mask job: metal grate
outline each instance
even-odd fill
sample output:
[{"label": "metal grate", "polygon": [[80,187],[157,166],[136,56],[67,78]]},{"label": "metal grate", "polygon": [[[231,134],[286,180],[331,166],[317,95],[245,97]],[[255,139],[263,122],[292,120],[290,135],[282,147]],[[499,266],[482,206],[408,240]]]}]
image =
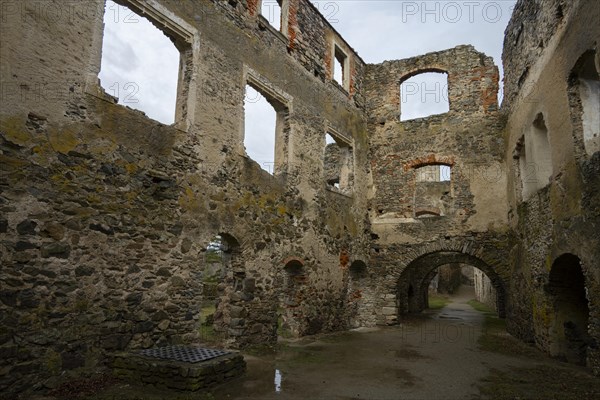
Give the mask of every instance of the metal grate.
[{"label": "metal grate", "polygon": [[209,360],[218,357],[229,354],[231,353],[223,350],[221,350],[204,348],[179,346],[169,346],[165,347],[149,349],[140,351],[140,354],[148,357],[169,360],[173,360],[191,363],[196,363]]}]

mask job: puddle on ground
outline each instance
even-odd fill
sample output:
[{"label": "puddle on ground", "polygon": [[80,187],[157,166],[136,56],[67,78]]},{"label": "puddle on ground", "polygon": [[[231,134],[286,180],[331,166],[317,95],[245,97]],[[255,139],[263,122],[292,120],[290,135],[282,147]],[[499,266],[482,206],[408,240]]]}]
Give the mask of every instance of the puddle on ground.
[{"label": "puddle on ground", "polygon": [[274,383],[275,387],[274,388],[276,393],[277,393],[281,392],[282,386],[282,375],[280,370],[276,369],[275,370],[275,374]]},{"label": "puddle on ground", "polygon": [[[435,398],[447,388],[452,387],[452,392],[462,398],[477,394],[474,384],[479,375],[483,376],[487,369],[479,358],[476,342],[483,318],[478,312],[461,309],[462,304],[453,303],[453,307],[444,309],[440,312],[411,318],[397,326],[316,336],[299,340],[282,340],[274,349],[262,348],[244,353],[248,369],[244,376],[206,392],[186,395],[185,399],[196,400],[286,400],[325,399],[329,400],[350,399],[412,399]],[[182,398],[175,395],[153,397],[146,390],[144,400],[173,400]],[[128,399],[121,391],[118,399]],[[440,314],[455,318],[439,318]]]}]

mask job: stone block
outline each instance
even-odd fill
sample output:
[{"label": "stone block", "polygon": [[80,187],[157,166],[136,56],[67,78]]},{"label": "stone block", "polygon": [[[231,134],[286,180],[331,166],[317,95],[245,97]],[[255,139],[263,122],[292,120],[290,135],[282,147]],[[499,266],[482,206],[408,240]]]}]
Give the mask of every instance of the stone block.
[{"label": "stone block", "polygon": [[383,307],[382,310],[382,314],[386,316],[395,315],[397,314],[397,309],[394,307]]}]

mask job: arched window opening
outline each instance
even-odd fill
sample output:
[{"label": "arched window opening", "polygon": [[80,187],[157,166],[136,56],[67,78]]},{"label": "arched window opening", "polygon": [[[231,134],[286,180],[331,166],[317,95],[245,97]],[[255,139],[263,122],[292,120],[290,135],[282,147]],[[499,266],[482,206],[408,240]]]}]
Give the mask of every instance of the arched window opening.
[{"label": "arched window opening", "polygon": [[451,173],[452,167],[449,165],[439,164],[441,165],[430,165],[424,166],[417,168],[417,172],[416,179],[417,182],[447,182],[451,181]]},{"label": "arched window opening", "polygon": [[[144,112],[150,117],[165,124],[170,124],[185,118],[183,95],[178,105],[178,85],[181,77],[186,76],[186,63],[180,63],[180,53],[173,40],[156,26],[163,26],[160,22],[147,20],[127,7],[117,4],[111,0],[107,0],[105,7],[101,70],[99,74],[100,84],[106,93],[118,99],[118,103]],[[180,86],[179,91],[183,93],[186,89]]]},{"label": "arched window opening", "polygon": [[585,365],[587,357],[587,350],[591,340],[588,332],[589,314],[589,305],[586,292],[585,278],[581,266],[579,258],[571,254],[564,254],[556,259],[552,266],[549,276],[549,282],[547,288],[554,309],[554,319],[551,334],[552,341],[550,350],[552,355],[570,362]]},{"label": "arched window opening", "polygon": [[450,108],[448,93],[448,75],[444,72],[425,72],[412,76],[401,82],[400,89],[400,121],[406,121],[418,118],[422,118],[449,112]]},{"label": "arched window opening", "polygon": [[350,277],[353,281],[357,281],[366,277],[367,275],[367,266],[363,261],[357,260],[353,262],[352,263],[349,268],[349,273]]}]

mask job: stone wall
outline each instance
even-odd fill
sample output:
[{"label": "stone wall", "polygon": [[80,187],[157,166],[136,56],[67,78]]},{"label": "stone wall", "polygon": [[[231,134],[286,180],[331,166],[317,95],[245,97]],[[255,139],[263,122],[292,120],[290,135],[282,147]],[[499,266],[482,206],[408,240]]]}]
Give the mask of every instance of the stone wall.
[{"label": "stone wall", "polygon": [[474,269],[474,279],[475,299],[480,302],[486,305],[497,312],[497,293],[493,285],[491,280],[487,276],[487,275],[478,269]]},{"label": "stone wall", "polygon": [[[0,383],[7,394],[43,386],[53,379],[104,365],[119,351],[160,345],[198,342],[204,256],[208,244],[219,234],[227,245],[214,326],[226,346],[238,347],[275,342],[280,315],[295,335],[381,324],[397,324],[406,312],[420,311],[427,306],[427,287],[439,266],[452,263],[472,265],[486,274],[496,292],[495,305],[511,333],[561,358],[566,340],[580,329],[586,364],[600,374],[599,240],[596,227],[600,224],[600,156],[590,138],[588,82],[598,80],[599,11],[595,0],[519,1],[506,32],[504,55],[504,104],[500,111],[497,102],[499,73],[491,58],[466,45],[409,59],[366,65],[308,0],[284,0],[283,30],[278,32],[258,11],[258,1],[117,0],[146,16],[172,40],[181,55],[175,124],[167,127],[115,102],[98,83],[103,35],[103,0],[81,2],[4,0],[0,30],[1,87],[0,134]],[[269,174],[247,155],[244,146],[244,94],[248,83],[277,105],[281,120],[274,173]],[[448,74],[449,113],[400,122],[400,83],[423,71]],[[450,182],[420,181],[419,167],[451,166]],[[326,163],[326,133],[346,147],[347,161]],[[578,296],[590,311],[579,320],[567,321],[563,303]],[[556,283],[566,265],[584,276],[584,288],[575,280],[566,292]],[[345,56],[345,78],[341,85],[332,79],[335,51]],[[552,171],[523,195],[529,172],[541,169]],[[340,190],[330,186],[334,166],[351,183]]]},{"label": "stone wall", "polygon": [[[573,2],[552,1],[540,2],[519,1],[507,29],[503,59],[505,72],[505,101],[503,108],[507,114],[507,141],[508,191],[510,226],[516,240],[511,250],[511,293],[508,322],[510,332],[525,340],[534,342],[545,351],[557,357],[568,359],[555,344],[569,340],[572,322],[557,320],[566,305],[557,303],[551,279],[559,260],[566,256],[577,261],[570,264],[573,275],[583,271],[586,286],[572,296],[583,296],[590,311],[586,321],[575,327],[588,337],[584,345],[587,355],[582,361],[599,374],[600,362],[597,343],[600,338],[599,275],[600,240],[598,233],[600,194],[600,153],[585,149],[582,130],[581,89],[579,78],[581,58],[588,53],[595,57],[595,72],[597,81],[600,62],[596,47],[600,40],[600,29],[596,22],[600,17],[597,1],[582,0]],[[523,139],[537,132],[532,128],[541,117],[544,121],[549,151],[544,155],[522,146]],[[528,197],[523,196],[523,189],[540,165],[550,163],[551,175],[547,181],[537,183],[537,189]],[[527,170],[520,165],[523,156],[527,157]]]},{"label": "stone wall", "polygon": [[[381,271],[372,282],[378,307],[374,322],[382,324],[395,324],[402,313],[423,310],[427,305],[427,287],[437,267],[454,262],[482,265],[502,291],[508,282],[506,257],[509,240],[506,231],[505,184],[503,121],[497,105],[498,71],[491,59],[470,46],[459,47],[406,60],[388,61],[378,65],[368,65],[365,80],[365,91],[368,101],[371,161],[373,185],[370,194],[369,213],[372,223],[373,249],[371,260]],[[448,73],[449,113],[400,122],[400,83],[419,73],[432,71]],[[422,179],[419,168],[432,165],[445,165],[451,167],[450,181],[432,182]]]},{"label": "stone wall", "polygon": [[[289,257],[303,258],[306,283],[292,315],[299,335],[343,329],[356,318],[348,292],[347,263],[367,258],[369,244],[366,199],[354,194],[366,191],[367,161],[367,133],[362,110],[358,106],[360,79],[355,78],[348,94],[327,76],[316,76],[308,66],[319,64],[325,70],[326,49],[305,38],[303,44],[316,50],[311,54],[295,53],[281,35],[247,12],[243,2],[154,1],[145,15],[161,15],[167,22],[160,25],[176,44],[183,59],[175,125],[163,126],[139,112],[116,104],[99,86],[103,1],[68,3],[74,9],[68,22],[42,9],[36,1],[13,2],[7,10],[16,14],[1,25],[3,105],[0,114],[0,176],[1,316],[1,383],[8,392],[43,386],[48,378],[102,365],[116,351],[160,345],[198,342],[203,258],[208,244],[219,233],[232,247],[214,325],[227,346],[238,347],[276,341],[280,288],[275,284]],[[245,154],[243,143],[243,97],[247,79],[286,104],[288,125],[280,172],[270,176]],[[333,128],[349,137],[355,150],[354,192],[343,195],[327,188],[323,162],[326,130]],[[308,3],[299,2],[304,14],[296,42],[308,28],[314,36],[336,35]],[[355,71],[360,71],[361,60],[348,50]],[[65,4],[56,0],[45,5],[59,9]],[[136,10],[137,2],[120,1]]]}]

